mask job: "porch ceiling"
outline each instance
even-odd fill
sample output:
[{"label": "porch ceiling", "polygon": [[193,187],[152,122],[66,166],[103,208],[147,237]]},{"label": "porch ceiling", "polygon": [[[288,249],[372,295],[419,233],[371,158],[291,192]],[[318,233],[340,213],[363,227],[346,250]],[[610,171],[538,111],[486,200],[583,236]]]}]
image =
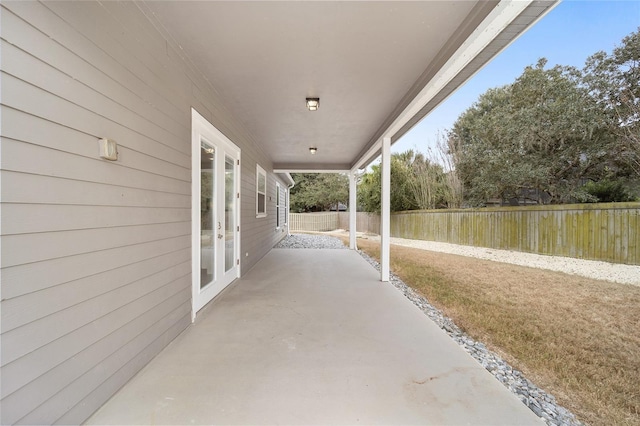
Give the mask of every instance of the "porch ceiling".
[{"label": "porch ceiling", "polygon": [[[349,170],[364,157],[376,156],[375,144],[383,134],[396,140],[485,63],[550,8],[554,1],[532,2],[473,60],[468,63],[424,105],[405,117],[389,136],[389,127],[403,112],[477,28],[499,5],[499,1],[339,2],[173,2],[145,2],[145,7],[182,49],[189,59],[208,79],[227,109],[242,122],[271,158],[275,169],[288,170],[315,169]],[[305,97],[320,97],[320,109],[310,113],[305,106]],[[309,147],[318,147],[317,155],[310,155]]]}]

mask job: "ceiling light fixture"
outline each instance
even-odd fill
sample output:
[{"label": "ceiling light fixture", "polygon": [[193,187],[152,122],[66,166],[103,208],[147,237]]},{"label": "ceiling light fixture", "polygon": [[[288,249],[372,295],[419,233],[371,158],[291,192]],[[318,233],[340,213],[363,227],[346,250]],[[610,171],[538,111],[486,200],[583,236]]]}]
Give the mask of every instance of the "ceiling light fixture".
[{"label": "ceiling light fixture", "polygon": [[316,111],[319,107],[319,98],[306,98],[306,105],[310,112],[311,111]]},{"label": "ceiling light fixture", "polygon": [[309,151],[312,155],[316,154],[317,150],[317,148],[315,147],[311,147],[310,146]]}]

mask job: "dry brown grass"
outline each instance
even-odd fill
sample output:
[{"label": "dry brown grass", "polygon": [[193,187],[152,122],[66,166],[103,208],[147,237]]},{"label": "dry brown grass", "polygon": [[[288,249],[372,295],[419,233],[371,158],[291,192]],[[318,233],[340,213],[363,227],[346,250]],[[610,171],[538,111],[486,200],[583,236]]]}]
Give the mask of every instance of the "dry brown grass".
[{"label": "dry brown grass", "polygon": [[[560,403],[575,413],[581,421],[594,425],[640,425],[640,287],[605,282],[549,271],[392,245],[391,252],[391,269],[406,283],[426,297],[472,337],[484,342],[541,387],[555,395]],[[359,239],[359,247],[373,257],[378,258],[380,243]]]}]

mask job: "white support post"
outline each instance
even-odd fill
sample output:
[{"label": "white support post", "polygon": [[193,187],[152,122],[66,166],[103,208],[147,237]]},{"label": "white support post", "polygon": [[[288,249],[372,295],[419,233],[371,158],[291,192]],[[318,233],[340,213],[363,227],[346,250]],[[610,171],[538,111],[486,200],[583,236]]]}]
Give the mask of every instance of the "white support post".
[{"label": "white support post", "polygon": [[357,200],[356,171],[351,171],[349,175],[349,240],[350,242],[349,247],[353,250],[357,249],[356,241],[357,219]]},{"label": "white support post", "polygon": [[382,170],[381,197],[381,243],[380,254],[381,276],[381,281],[386,282],[390,281],[390,191],[390,152],[391,138],[385,137],[382,142],[382,162],[381,166]]}]

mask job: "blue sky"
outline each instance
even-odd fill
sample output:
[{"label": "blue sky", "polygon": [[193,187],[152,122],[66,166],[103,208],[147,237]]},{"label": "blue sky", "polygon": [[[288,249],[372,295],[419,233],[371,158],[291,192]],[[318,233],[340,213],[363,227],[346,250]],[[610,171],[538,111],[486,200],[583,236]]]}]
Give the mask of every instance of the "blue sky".
[{"label": "blue sky", "polygon": [[620,44],[623,37],[636,30],[640,25],[640,0],[618,1],[591,1],[565,0],[557,6],[541,20],[489,63],[462,87],[392,146],[392,152],[402,152],[412,148],[424,152],[435,143],[438,133],[451,128],[458,116],[473,104],[481,94],[490,88],[512,83],[522,72],[525,67],[536,63],[539,58],[544,57],[548,59],[547,66],[562,65],[570,65],[582,68],[586,59],[594,53],[601,50],[611,52],[614,47]]}]

